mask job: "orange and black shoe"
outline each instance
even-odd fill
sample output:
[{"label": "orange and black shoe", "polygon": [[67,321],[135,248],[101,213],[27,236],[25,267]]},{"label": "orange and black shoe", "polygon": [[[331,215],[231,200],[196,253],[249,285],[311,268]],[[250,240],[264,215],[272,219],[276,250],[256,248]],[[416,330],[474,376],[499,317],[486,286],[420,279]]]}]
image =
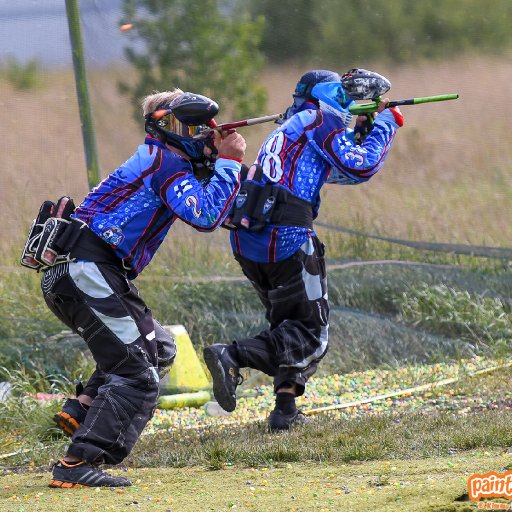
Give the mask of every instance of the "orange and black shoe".
[{"label": "orange and black shoe", "polygon": [[49,484],[49,488],[72,488],[95,487],[125,487],[133,485],[128,479],[121,477],[116,477],[102,471],[97,467],[83,461],[79,461],[75,463],[70,463],[60,459],[53,467],[52,478]]},{"label": "orange and black shoe", "polygon": [[60,429],[67,435],[71,437],[80,425],[85,419],[88,410],[80,403],[78,399],[67,399],[64,404],[61,411],[58,412],[54,415],[53,420]]}]

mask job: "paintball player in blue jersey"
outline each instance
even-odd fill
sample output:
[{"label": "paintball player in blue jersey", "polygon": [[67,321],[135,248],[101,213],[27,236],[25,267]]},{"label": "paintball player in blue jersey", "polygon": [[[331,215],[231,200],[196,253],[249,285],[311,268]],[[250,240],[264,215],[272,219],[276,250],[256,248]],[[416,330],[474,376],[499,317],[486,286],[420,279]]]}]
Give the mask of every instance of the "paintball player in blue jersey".
[{"label": "paintball player in blue jersey", "polygon": [[[355,131],[347,129],[352,117],[348,107],[355,103],[343,88],[340,75],[329,70],[314,70],[303,75],[296,86],[293,105],[286,112],[284,122],[265,140],[253,165],[244,179],[229,220],[232,250],[245,275],[251,282],[265,308],[269,327],[256,335],[238,339],[231,344],[215,344],[205,348],[203,354],[213,380],[214,394],[219,404],[228,412],[236,408],[236,388],[241,382],[240,368],[252,368],[274,377],[275,407],[268,419],[268,431],[288,430],[293,424],[303,422],[305,417],[296,407],[295,398],[304,394],[306,382],[316,370],[328,347],[329,313],[324,248],[313,228],[313,219],[317,216],[320,204],[320,191],[324,183],[355,185],[368,181],[383,165],[398,129],[403,123],[403,116],[398,109],[384,109],[388,98],[383,100],[370,130],[363,130],[368,125],[366,116],[358,116]],[[357,143],[354,132],[365,135]]]},{"label": "paintball player in blue jersey", "polygon": [[[72,436],[66,455],[54,465],[50,487],[130,486],[129,480],[103,472],[98,466],[102,463],[117,464],[128,456],[156,407],[160,377],[171,367],[176,351],[174,341],[154,318],[131,281],[148,265],[176,219],[180,219],[201,231],[212,231],[222,224],[239,189],[241,163],[246,147],[245,140],[236,131],[223,137],[216,130],[214,142],[192,137],[204,128],[216,126],[213,117],[218,111],[216,103],[203,96],[176,90],[148,95],[142,102],[147,137],[130,158],[92,190],[76,209],[68,197],[40,208],[49,221],[45,223],[43,249],[35,248],[35,239],[26,245],[34,250],[23,253],[25,264],[43,270],[42,291],[48,306],[57,317],[85,340],[96,362],[96,371],[75,399],[68,399],[54,419],[60,427]],[[207,180],[196,180],[194,167],[208,165],[212,173]]]}]

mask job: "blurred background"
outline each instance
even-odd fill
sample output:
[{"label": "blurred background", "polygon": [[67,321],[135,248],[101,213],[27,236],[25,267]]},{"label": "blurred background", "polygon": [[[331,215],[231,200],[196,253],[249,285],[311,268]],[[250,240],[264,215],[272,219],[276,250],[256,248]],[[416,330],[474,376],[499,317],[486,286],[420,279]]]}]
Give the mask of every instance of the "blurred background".
[{"label": "blurred background", "polygon": [[[318,233],[326,243],[329,265],[379,261],[381,265],[330,271],[333,302],[332,340],[339,348],[326,368],[333,370],[475,353],[494,343],[507,351],[511,340],[509,259],[489,259],[412,249],[369,238],[364,234],[410,241],[505,248],[512,247],[512,106],[509,100],[512,78],[512,3],[508,0],[387,0],[325,0],[313,3],[301,0],[80,0],[79,11],[101,179],[132,155],[145,136],[139,102],[149,92],[177,87],[211,96],[221,105],[218,123],[283,112],[292,101],[292,94],[300,75],[311,69],[332,69],[341,73],[355,66],[383,73],[391,82],[390,99],[459,92],[459,100],[401,108],[406,121],[382,170],[370,182],[356,187],[324,186]],[[40,297],[36,275],[17,264],[29,225],[43,200],[70,194],[78,204],[89,189],[65,4],[65,0],[0,0],[1,173],[0,198],[1,231],[0,338],[9,353],[58,333],[62,327],[48,314]],[[175,225],[155,260],[137,282],[162,323],[185,323],[197,345],[259,328],[263,321],[260,307],[232,258],[226,230],[201,235],[186,225]],[[239,130],[248,141],[247,163],[251,163],[262,141],[275,127],[270,123]],[[238,284],[219,284],[216,290],[201,285],[202,276],[213,282],[212,276],[239,279]],[[481,313],[488,323],[477,329],[471,322]],[[407,265],[407,271],[392,269],[383,260]],[[453,312],[462,309],[467,316],[453,321]],[[499,332],[488,330],[500,317]],[[446,308],[446,318],[436,309],[442,303]],[[190,286],[178,280],[197,278]],[[351,235],[336,228],[357,230]]]}]

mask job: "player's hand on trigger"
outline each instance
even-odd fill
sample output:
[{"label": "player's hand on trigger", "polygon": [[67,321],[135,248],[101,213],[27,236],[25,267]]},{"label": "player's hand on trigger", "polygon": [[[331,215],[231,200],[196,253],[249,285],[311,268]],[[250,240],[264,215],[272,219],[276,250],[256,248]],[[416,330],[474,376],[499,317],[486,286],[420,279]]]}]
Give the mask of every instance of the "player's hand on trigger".
[{"label": "player's hand on trigger", "polygon": [[[399,108],[400,107],[392,107],[388,109],[391,113],[392,113],[396,123],[399,127],[402,127],[404,123],[404,117]],[[385,109],[385,105],[390,101],[389,98],[384,98],[381,102],[378,107],[378,113],[380,113]]]},{"label": "player's hand on trigger", "polygon": [[241,162],[244,158],[246,147],[246,140],[237,132],[228,133],[224,132],[222,134],[215,130],[215,146],[217,147],[219,158],[226,158],[236,160]]},{"label": "player's hand on trigger", "polygon": [[354,131],[356,144],[360,145],[366,138],[371,131],[373,127],[373,122],[376,117],[377,113],[373,112],[374,113],[363,113],[358,115],[356,119]]},{"label": "player's hand on trigger", "polygon": [[370,121],[368,117],[369,115],[373,121],[376,117],[377,113],[375,112],[374,112],[370,114],[368,113],[359,114],[356,119],[356,126],[361,128],[368,124],[368,123],[371,125]]}]

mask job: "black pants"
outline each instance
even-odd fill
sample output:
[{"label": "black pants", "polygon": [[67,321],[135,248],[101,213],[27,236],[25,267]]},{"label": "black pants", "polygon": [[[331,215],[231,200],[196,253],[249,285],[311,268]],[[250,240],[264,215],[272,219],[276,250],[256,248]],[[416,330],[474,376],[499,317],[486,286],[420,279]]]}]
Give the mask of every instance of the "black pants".
[{"label": "black pants", "polygon": [[236,340],[237,353],[241,367],[248,367],[259,370],[274,377],[274,390],[296,384],[298,397],[303,394],[307,380],[316,370],[319,362],[326,353],[328,345],[328,326],[329,310],[327,298],[327,281],[324,257],[324,247],[317,237],[312,237],[292,257],[284,261],[273,263],[258,263],[239,256],[235,256],[247,278],[250,280],[266,310],[266,318],[270,324],[269,328],[252,337]]},{"label": "black pants", "polygon": [[119,463],[129,454],[153,413],[157,403],[159,380],[159,360],[168,367],[172,364],[176,351],[174,341],[153,318],[135,286],[127,279],[123,271],[115,265],[80,261],[56,266],[45,271],[42,281],[43,294],[48,306],[57,317],[85,340],[97,365],[96,370],[85,387],[84,393],[94,399],[85,419],[73,436],[67,453],[89,462]]}]

